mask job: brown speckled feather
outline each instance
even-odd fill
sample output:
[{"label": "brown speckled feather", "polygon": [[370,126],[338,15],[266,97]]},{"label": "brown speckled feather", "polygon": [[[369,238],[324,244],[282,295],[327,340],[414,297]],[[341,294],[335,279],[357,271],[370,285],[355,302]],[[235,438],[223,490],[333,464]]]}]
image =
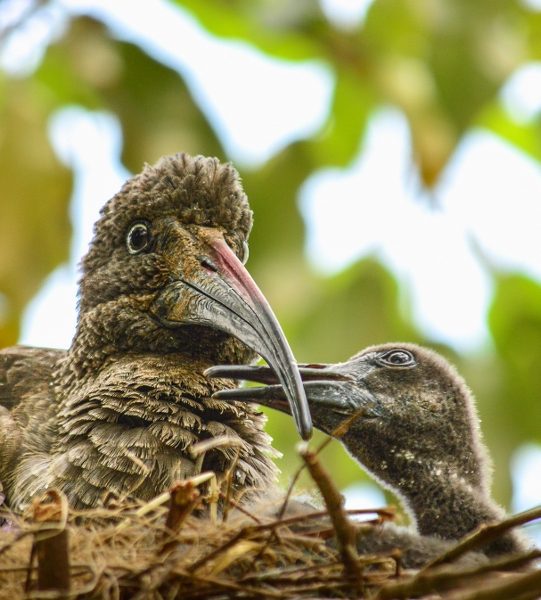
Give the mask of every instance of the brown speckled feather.
[{"label": "brown speckled feather", "polygon": [[[9,445],[2,439],[2,450],[7,459],[1,476],[10,497],[18,498],[15,505],[24,504],[43,487],[58,487],[64,490],[76,506],[96,505],[107,490],[119,496],[132,495],[149,500],[176,480],[208,469],[222,475],[239,455],[234,480],[235,489],[263,488],[275,478],[275,468],[270,459],[273,453],[268,435],[261,431],[266,417],[247,405],[227,403],[209,398],[213,392],[230,385],[230,382],[208,381],[201,373],[205,365],[189,364],[182,356],[168,355],[163,357],[128,356],[111,362],[96,377],[78,386],[77,400],[60,410],[48,382],[34,380],[36,393],[32,394],[27,382],[27,394],[11,413],[12,427],[4,429]],[[195,442],[217,436],[227,436],[230,442],[209,451],[199,461],[190,454],[190,448]],[[49,396],[38,391],[49,388]]]},{"label": "brown speckled feather", "polygon": [[[212,263],[206,257],[212,247],[207,240],[224,239],[232,252],[242,253],[251,225],[251,213],[234,168],[212,159],[182,155],[165,158],[128,182],[104,208],[88,253],[83,261],[78,324],[72,347],[68,351],[18,347],[0,350],[0,476],[10,507],[22,510],[35,495],[52,486],[64,491],[74,506],[94,506],[109,492],[148,499],[160,493],[175,480],[205,470],[214,470],[220,479],[234,466],[233,492],[265,488],[276,476],[269,436],[263,431],[265,417],[252,406],[211,399],[212,393],[233,383],[206,379],[202,372],[214,363],[249,362],[255,355],[244,344],[224,332],[180,318],[178,325],[162,321],[153,309],[163,290],[191,272],[214,274]],[[223,435],[226,442],[197,457],[191,454],[193,443]],[[130,247],[128,237],[135,224],[142,223],[147,235],[143,249]],[[203,293],[195,301],[208,301]],[[142,243],[137,237],[131,244]]]}]

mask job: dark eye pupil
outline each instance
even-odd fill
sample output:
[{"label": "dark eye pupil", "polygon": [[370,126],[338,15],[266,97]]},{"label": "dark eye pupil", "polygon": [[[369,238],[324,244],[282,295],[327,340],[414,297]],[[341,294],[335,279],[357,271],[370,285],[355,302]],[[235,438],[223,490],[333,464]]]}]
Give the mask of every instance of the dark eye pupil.
[{"label": "dark eye pupil", "polygon": [[388,358],[389,362],[393,363],[394,364],[402,364],[408,362],[409,358],[408,355],[403,352],[396,352],[391,354]]},{"label": "dark eye pupil", "polygon": [[144,223],[138,223],[131,228],[127,236],[127,243],[128,251],[133,254],[137,253],[143,250],[147,247],[150,238],[148,228]]},{"label": "dark eye pupil", "polygon": [[396,350],[394,351],[390,351],[385,354],[381,356],[380,360],[385,364],[393,366],[409,366],[415,364],[415,360],[413,356],[410,352],[403,350]]}]

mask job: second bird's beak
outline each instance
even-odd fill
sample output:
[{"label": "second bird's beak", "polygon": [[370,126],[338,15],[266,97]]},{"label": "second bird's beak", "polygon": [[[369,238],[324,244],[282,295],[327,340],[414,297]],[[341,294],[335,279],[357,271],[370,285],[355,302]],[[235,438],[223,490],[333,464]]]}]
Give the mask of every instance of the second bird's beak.
[{"label": "second bird's beak", "polygon": [[172,326],[183,324],[195,324],[221,330],[237,338],[265,359],[275,372],[283,388],[298,430],[303,439],[308,440],[312,433],[312,422],[303,386],[294,357],[283,332],[267,301],[244,266],[220,235],[207,239],[208,256],[200,257],[197,266],[184,273],[161,292],[153,306],[154,314],[165,324]]},{"label": "second bird's beak", "polygon": [[[312,409],[316,409],[315,417],[321,416],[320,411],[330,410],[347,416],[355,411],[357,407],[349,401],[352,395],[345,390],[344,386],[349,384],[354,390],[353,380],[347,369],[347,364],[311,364],[309,365],[299,365],[299,372],[303,381],[309,404]],[[281,411],[287,414],[291,414],[284,390],[273,371],[267,367],[259,366],[222,365],[212,367],[206,370],[205,374],[210,377],[238,379],[267,384],[263,387],[254,387],[223,390],[215,393],[214,397],[225,400],[252,402]],[[316,417],[316,426],[321,427],[321,424]]]}]

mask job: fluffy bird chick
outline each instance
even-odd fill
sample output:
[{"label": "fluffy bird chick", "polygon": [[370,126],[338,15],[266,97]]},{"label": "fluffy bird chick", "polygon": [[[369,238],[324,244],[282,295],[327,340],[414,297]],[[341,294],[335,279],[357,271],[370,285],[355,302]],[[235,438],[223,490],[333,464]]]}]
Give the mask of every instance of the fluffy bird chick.
[{"label": "fluffy bird chick", "polygon": [[[414,524],[413,531],[394,527],[371,540],[358,539],[363,551],[388,549],[392,546],[415,547],[417,553],[427,548],[426,560],[430,557],[435,540],[458,540],[484,523],[501,519],[505,514],[490,496],[490,465],[486,449],[482,443],[474,399],[464,380],[448,362],[436,353],[418,345],[393,343],[369,347],[346,362],[332,365],[312,364],[300,368],[315,426],[331,436],[344,421],[351,419],[349,425],[339,438],[352,457],[381,483],[401,499]],[[279,384],[266,387],[223,391],[214,396],[221,399],[249,400],[289,413],[284,394]],[[266,367],[213,367],[207,374],[222,377],[234,377],[271,384],[277,383],[274,376]],[[517,533],[511,532],[483,548],[488,556],[524,550],[525,543]]]},{"label": "fluffy bird chick", "polygon": [[[233,485],[235,492],[266,486],[275,476],[269,439],[263,430],[264,417],[252,406],[213,399],[211,394],[232,382],[209,381],[202,373],[211,364],[249,362],[257,351],[276,369],[292,403],[302,436],[309,438],[311,423],[302,384],[290,349],[270,307],[244,267],[252,215],[235,169],[213,158],[181,154],[165,157],[128,181],[103,208],[88,252],[82,262],[77,329],[69,351],[16,347],[0,351],[0,475],[10,507],[21,510],[33,496],[52,486],[64,491],[74,507],[96,506],[105,492],[149,499],[176,480],[209,469],[221,476],[234,467]],[[223,441],[197,458],[189,450],[195,442],[219,437]]]}]

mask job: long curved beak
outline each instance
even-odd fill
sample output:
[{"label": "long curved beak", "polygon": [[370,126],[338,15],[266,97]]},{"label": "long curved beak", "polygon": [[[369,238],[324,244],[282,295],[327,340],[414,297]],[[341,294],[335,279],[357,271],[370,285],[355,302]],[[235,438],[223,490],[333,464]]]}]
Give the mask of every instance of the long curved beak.
[{"label": "long curved beak", "polygon": [[[209,377],[232,379],[240,379],[268,385],[260,387],[239,388],[218,391],[212,396],[224,400],[236,400],[255,403],[291,414],[284,390],[274,372],[266,366],[221,365],[211,367],[205,371],[205,375]],[[347,400],[347,394],[342,393],[342,385],[348,382],[352,383],[352,378],[343,364],[306,364],[299,366],[299,372],[302,379],[309,403],[313,408],[317,404],[319,408],[326,406],[335,410],[348,414],[352,409]]]},{"label": "long curved beak", "polygon": [[[366,385],[366,377],[370,374],[372,367],[367,364],[349,361],[345,363],[329,364],[313,364],[299,365],[299,370],[316,427],[329,435],[342,438],[349,430],[353,422],[359,419],[370,419],[376,417],[385,417],[377,397]],[[231,389],[218,391],[212,396],[223,400],[251,402],[291,414],[285,393],[276,376],[269,367],[224,365],[210,367],[204,373],[209,377],[240,379],[267,384],[266,386]]]},{"label": "long curved beak", "polygon": [[206,241],[211,251],[209,257],[201,257],[196,266],[166,287],[154,303],[153,312],[165,325],[176,326],[182,323],[202,325],[221,330],[237,338],[264,358],[275,372],[282,386],[298,430],[303,439],[308,440],[312,433],[312,421],[303,386],[293,354],[282,330],[266,299],[244,266],[220,235]]}]

